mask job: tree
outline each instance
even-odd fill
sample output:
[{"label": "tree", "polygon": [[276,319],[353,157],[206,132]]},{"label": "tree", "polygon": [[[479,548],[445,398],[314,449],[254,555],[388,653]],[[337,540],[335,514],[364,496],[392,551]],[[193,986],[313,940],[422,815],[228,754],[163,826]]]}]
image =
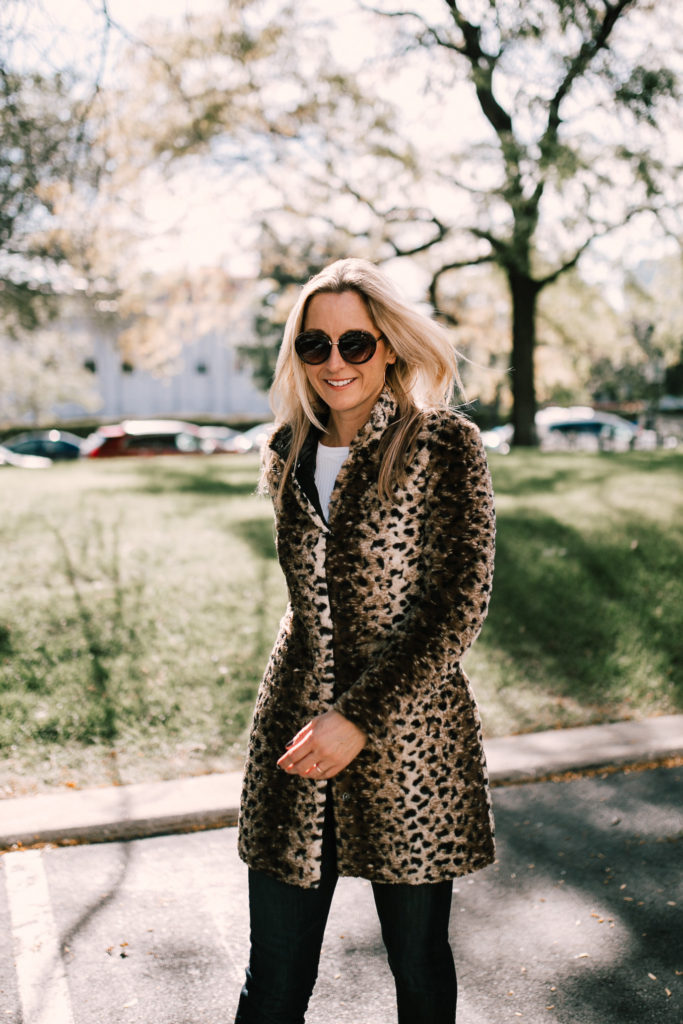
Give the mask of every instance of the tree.
[{"label": "tree", "polygon": [[[159,22],[149,23],[130,44],[124,61],[125,75],[100,98],[110,129],[108,190],[133,208],[140,195],[140,182],[199,181],[204,190],[211,165],[221,170],[220,192],[237,196],[235,203],[253,210],[251,244],[261,259],[260,281],[272,280],[273,290],[260,289],[265,302],[255,304],[254,325],[260,344],[242,346],[242,355],[251,362],[256,379],[267,388],[281,334],[283,308],[282,291],[302,282],[330,259],[350,253],[350,232],[359,228],[351,222],[335,233],[321,203],[319,216],[302,234],[296,205],[305,187],[312,203],[327,185],[327,166],[340,160],[338,130],[344,125],[345,149],[387,152],[384,140],[391,123],[391,105],[377,98],[369,105],[364,88],[340,71],[317,27],[304,25],[292,5],[274,12],[258,0],[240,0],[217,14],[188,16],[181,30]],[[101,276],[120,286],[119,309],[133,313],[140,304],[135,282],[130,283],[130,258],[125,265],[112,262],[118,246],[97,260]],[[301,236],[284,250],[279,245],[279,236],[287,219]],[[140,349],[141,330],[127,332],[127,344]],[[360,243],[359,253],[371,255]]]},{"label": "tree", "polygon": [[[379,260],[414,260],[428,276],[425,290],[435,310],[456,326],[458,317],[450,310],[446,280],[468,266],[491,264],[503,271],[509,292],[512,346],[510,362],[516,444],[535,443],[536,378],[535,367],[539,296],[578,265],[598,242],[635,224],[654,236],[680,238],[680,168],[666,138],[681,138],[678,83],[682,13],[671,0],[543,0],[433,0],[423,11],[399,4],[363,8],[393,26],[378,56],[334,71],[333,80],[353,85],[346,108],[337,100],[319,108],[315,103],[315,79],[309,79],[310,102],[301,102],[307,82],[297,77],[299,107],[291,110],[290,146],[278,156],[279,212],[268,227],[271,236],[279,225],[278,251],[306,250],[305,236],[312,238],[315,252],[341,248]],[[418,113],[411,128],[385,107],[406,76],[412,76]],[[362,111],[374,111],[378,94],[384,97],[383,113],[367,132]],[[299,271],[316,270],[303,259]],[[332,244],[319,244],[326,231]],[[295,165],[305,153],[304,168]]]},{"label": "tree", "polygon": [[[414,9],[372,9],[398,25],[396,55],[439,58],[442,77],[432,69],[433,89],[443,103],[443,126],[448,125],[448,116],[469,93],[486,131],[475,146],[469,137],[464,148],[441,147],[437,166],[420,158],[417,173],[422,182],[439,182],[451,191],[451,213],[434,212],[439,231],[431,243],[435,265],[428,291],[437,309],[442,278],[466,264],[490,262],[502,268],[508,283],[511,305],[515,443],[525,445],[534,443],[535,384],[534,371],[538,298],[542,291],[578,264],[593,243],[639,217],[652,230],[680,236],[681,193],[676,189],[680,167],[664,153],[662,126],[680,132],[677,107],[680,54],[673,51],[681,17],[674,5],[621,0],[538,0],[520,5],[515,0],[444,0],[432,19]],[[456,232],[462,232],[473,241],[473,253],[451,259],[444,253]],[[464,218],[454,213],[457,196],[470,198]],[[443,60],[453,73],[443,78]],[[659,32],[666,45],[655,45]]]},{"label": "tree", "polygon": [[[22,335],[49,319],[56,309],[54,281],[69,258],[64,246],[65,234],[58,214],[66,195],[78,188],[86,191],[91,200],[104,162],[93,143],[91,117],[99,86],[100,60],[95,78],[86,83],[73,68],[59,68],[50,64],[51,49],[45,50],[34,36],[35,26],[44,22],[31,0],[6,0],[0,11],[0,176],[0,327],[10,336]],[[106,33],[98,33],[97,45],[102,54],[106,46]],[[52,31],[49,44],[56,42]]]},{"label": "tree", "polygon": [[[409,262],[424,283],[424,294],[447,321],[458,326],[463,310],[452,278],[468,266],[497,267],[506,279],[510,302],[515,436],[518,444],[534,443],[535,357],[540,295],[579,264],[600,240],[638,222],[652,234],[680,236],[675,146],[667,153],[667,144],[680,130],[677,96],[681,10],[669,0],[529,0],[432,0],[424,5],[362,8],[381,27],[367,47],[358,33],[357,57],[334,50],[335,20],[307,19],[305,4],[273,10],[257,0],[239,0],[220,14],[189,19],[183,32],[155,25],[123,64],[134,76],[107,94],[105,106],[116,144],[111,152],[119,204],[155,164],[166,175],[204,174],[210,159],[226,173],[226,188],[238,188],[268,244],[262,261],[275,292],[317,269],[317,259],[349,252],[387,262]],[[282,314],[278,300],[269,295],[258,326],[269,347],[274,348],[270,324]],[[662,26],[667,25],[666,48],[655,43]],[[404,79],[413,84],[410,100],[405,97]]]}]

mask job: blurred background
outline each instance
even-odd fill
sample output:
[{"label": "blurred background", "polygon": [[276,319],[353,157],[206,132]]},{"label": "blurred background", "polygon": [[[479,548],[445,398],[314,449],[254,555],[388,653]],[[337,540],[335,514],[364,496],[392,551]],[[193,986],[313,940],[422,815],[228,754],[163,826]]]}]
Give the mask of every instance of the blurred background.
[{"label": "blurred background", "polygon": [[[644,444],[672,443],[680,435],[683,404],[681,226],[683,139],[680,102],[682,13],[675,0],[537,0],[533,3],[430,0],[419,5],[341,0],[279,4],[258,0],[67,0],[5,0],[0,17],[2,164],[0,185],[0,424],[3,429],[161,416],[250,424],[268,418],[267,390],[286,312],[300,283],[334,257],[356,254],[381,262],[416,302],[424,302],[453,329],[470,413],[484,428],[510,424],[503,443],[535,444],[539,407],[588,407],[621,416],[650,431]],[[581,409],[558,419],[586,419]]]},{"label": "blurred background", "polygon": [[379,262],[407,294],[449,327],[462,358],[463,409],[478,423],[491,456],[499,519],[497,576],[489,623],[468,662],[489,735],[671,712],[683,706],[680,630],[683,569],[681,534],[683,409],[683,6],[675,0],[328,0],[3,0],[0,11],[0,520],[0,791],[115,778],[127,781],[238,765],[255,691],[287,597],[274,554],[270,507],[255,495],[259,450],[272,429],[267,393],[286,316],[301,284],[335,257],[362,256]]}]

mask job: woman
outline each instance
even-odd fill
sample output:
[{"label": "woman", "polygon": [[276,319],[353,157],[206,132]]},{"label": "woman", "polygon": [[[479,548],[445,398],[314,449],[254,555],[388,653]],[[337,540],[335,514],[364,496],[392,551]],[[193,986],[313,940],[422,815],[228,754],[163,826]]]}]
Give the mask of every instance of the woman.
[{"label": "woman", "polygon": [[244,781],[238,850],[250,869],[251,956],[236,1018],[239,1024],[301,1024],[314,985],[325,924],[337,876],[352,875],[370,879],[397,992],[399,1024],[452,1024],[455,1018],[456,978],[448,936],[452,878],[490,864],[494,854],[493,830],[479,716],[459,661],[481,628],[490,595],[494,533],[493,503],[485,457],[476,427],[447,406],[457,375],[454,351],[441,327],[408,305],[383,273],[368,261],[338,260],[307,283],[287,321],[271,396],[279,424],[265,455],[264,480],[275,504],[278,554],[291,598],[257,698]]}]

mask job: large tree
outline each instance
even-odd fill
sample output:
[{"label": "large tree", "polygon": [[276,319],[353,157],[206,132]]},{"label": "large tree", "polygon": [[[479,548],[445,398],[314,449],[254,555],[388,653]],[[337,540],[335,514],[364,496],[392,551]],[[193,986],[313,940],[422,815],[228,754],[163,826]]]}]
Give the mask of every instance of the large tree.
[{"label": "large tree", "polygon": [[[380,21],[375,54],[347,62],[316,80],[314,65],[300,60],[290,82],[296,101],[288,104],[288,148],[280,150],[274,184],[281,198],[264,223],[265,252],[262,268],[279,290],[316,268],[309,255],[354,251],[381,260],[416,259],[427,276],[425,290],[434,308],[453,323],[451,275],[470,265],[493,264],[503,272],[509,290],[513,411],[516,444],[535,443],[535,354],[539,295],[575,267],[595,244],[630,227],[653,236],[681,238],[681,123],[678,102],[683,16],[675,0],[532,0],[434,0],[419,7],[387,1],[383,6],[360,5]],[[331,17],[327,26],[316,26],[321,38],[332,39],[342,20]],[[278,321],[279,304],[270,297],[263,327]],[[401,121],[387,114],[387,99],[403,114]]]},{"label": "large tree", "polygon": [[[539,293],[577,265],[592,244],[639,218],[644,231],[681,237],[681,120],[677,104],[682,20],[680,6],[666,0],[656,4],[632,0],[472,0],[446,0],[428,5],[431,17],[413,5],[372,8],[396,27],[392,51],[402,64],[421,68],[425,53],[432,63],[424,69],[424,80],[440,106],[441,117],[431,147],[425,134],[415,151],[416,176],[425,195],[435,197],[429,208],[434,224],[433,236],[425,240],[431,253],[430,299],[438,307],[443,277],[468,263],[489,262],[500,266],[508,282],[511,306],[513,415],[516,444],[533,445],[535,405],[534,357]],[[373,213],[399,221],[400,206],[392,195],[384,208],[372,199]],[[347,185],[361,201],[365,198],[354,181]]]},{"label": "large tree", "polygon": [[[489,264],[502,270],[510,294],[515,433],[517,444],[533,444],[535,402],[534,359],[539,295],[575,266],[597,241],[640,219],[650,233],[680,235],[677,155],[671,140],[681,137],[676,103],[681,11],[672,0],[533,0],[433,0],[418,7],[379,0],[364,15],[375,23],[372,47],[359,32],[353,54],[333,44],[348,17],[317,4],[319,19],[305,21],[307,4],[273,9],[255,0],[239,0],[216,15],[190,19],[182,31],[156,25],[134,45],[121,67],[120,88],[102,97],[115,141],[110,162],[118,205],[134,194],[137,177],[149,181],[153,164],[169,176],[194,175],[203,189],[208,157],[225,173],[225,191],[243,187],[254,222],[263,222],[263,269],[278,290],[317,269],[317,261],[349,251],[381,260],[411,261],[424,283],[424,294],[447,320],[459,320],[452,276],[468,265]],[[259,327],[267,334],[282,308],[271,294]]]},{"label": "large tree", "polygon": [[74,109],[70,84],[62,74],[45,75],[38,72],[18,72],[9,68],[0,57],[0,135],[2,142],[0,161],[0,318],[4,329],[12,334],[23,328],[34,328],[49,309],[52,288],[46,264],[56,264],[64,257],[60,247],[50,235],[53,211],[61,189],[69,186],[83,155],[82,127],[69,112]]},{"label": "large tree", "polygon": [[81,188],[91,202],[105,160],[93,137],[93,116],[106,56],[108,36],[106,21],[101,15],[92,40],[94,59],[90,70],[75,67],[82,58],[83,37],[78,39],[81,57],[77,60],[71,36],[66,52],[71,55],[69,60],[59,60],[60,38],[56,19],[50,23],[49,35],[45,35],[45,14],[35,0],[6,0],[0,7],[0,242],[0,329],[11,337],[33,329],[55,312],[55,281],[68,259],[65,225],[60,213],[68,195]]}]

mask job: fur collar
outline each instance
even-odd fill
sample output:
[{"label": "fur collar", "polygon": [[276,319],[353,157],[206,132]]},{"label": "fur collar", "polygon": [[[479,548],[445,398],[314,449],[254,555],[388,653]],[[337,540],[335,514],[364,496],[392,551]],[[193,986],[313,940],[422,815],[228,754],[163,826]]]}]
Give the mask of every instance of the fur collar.
[{"label": "fur collar", "polygon": [[[397,417],[398,407],[397,402],[390,388],[386,384],[377,399],[368,419],[355,436],[350,446],[350,456],[360,449],[371,446],[377,447],[386,429]],[[274,432],[269,442],[269,447],[284,463],[289,452],[292,439],[292,431],[289,424],[284,424]],[[320,432],[312,424],[304,448],[317,443]]]}]

